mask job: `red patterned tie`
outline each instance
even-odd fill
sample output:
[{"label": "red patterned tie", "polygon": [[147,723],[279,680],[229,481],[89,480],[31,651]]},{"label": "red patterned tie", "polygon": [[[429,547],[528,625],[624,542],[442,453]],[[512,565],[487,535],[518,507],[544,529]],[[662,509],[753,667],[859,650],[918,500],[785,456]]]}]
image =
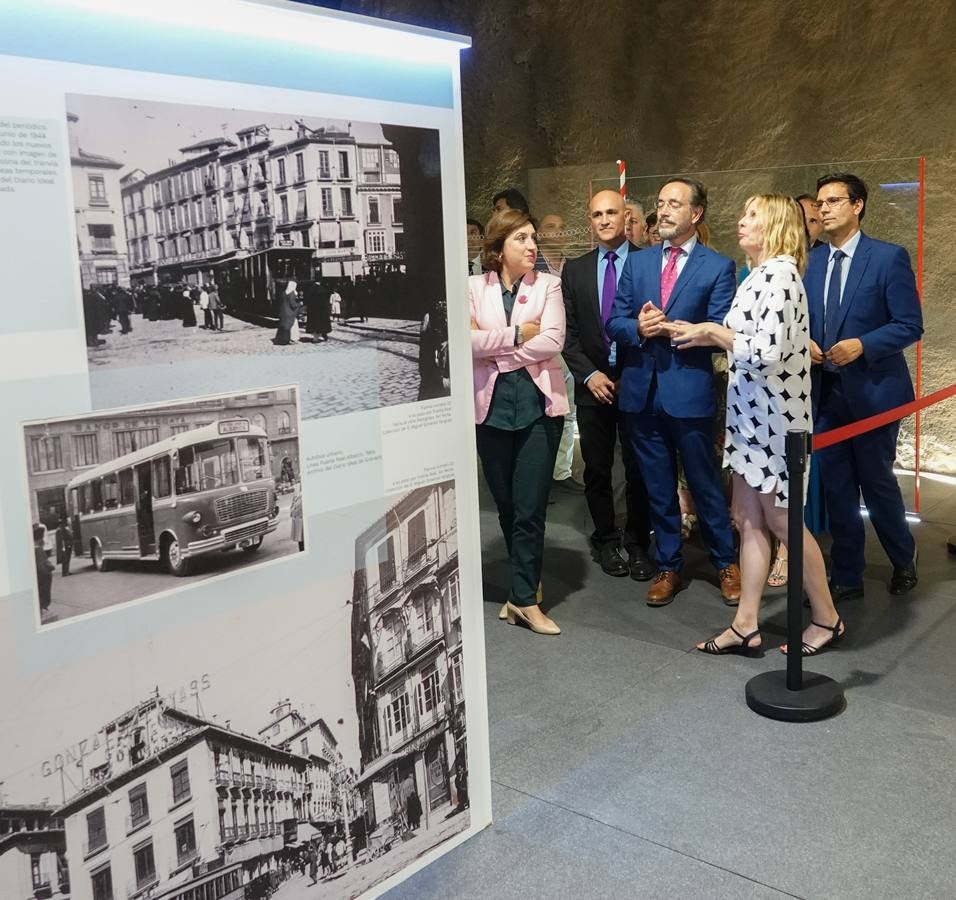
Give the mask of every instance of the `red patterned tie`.
[{"label": "red patterned tie", "polygon": [[681,247],[671,246],[667,248],[669,254],[669,258],[661,274],[661,309],[665,310],[677,278],[677,262],[680,256],[683,251]]}]

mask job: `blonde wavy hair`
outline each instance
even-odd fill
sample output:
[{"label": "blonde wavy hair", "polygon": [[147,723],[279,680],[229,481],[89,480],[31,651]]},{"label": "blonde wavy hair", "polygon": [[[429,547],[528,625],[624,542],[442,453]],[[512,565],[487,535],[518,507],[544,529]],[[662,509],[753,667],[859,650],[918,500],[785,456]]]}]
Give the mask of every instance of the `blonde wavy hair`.
[{"label": "blonde wavy hair", "polygon": [[[749,197],[743,206],[745,211],[753,202],[756,206],[756,219],[762,230],[764,238],[763,249],[766,258],[787,254],[795,259],[798,270],[802,276],[806,268],[808,253],[804,217],[801,205],[791,197],[777,194],[759,194]],[[757,263],[748,257],[748,264],[752,269]]]}]

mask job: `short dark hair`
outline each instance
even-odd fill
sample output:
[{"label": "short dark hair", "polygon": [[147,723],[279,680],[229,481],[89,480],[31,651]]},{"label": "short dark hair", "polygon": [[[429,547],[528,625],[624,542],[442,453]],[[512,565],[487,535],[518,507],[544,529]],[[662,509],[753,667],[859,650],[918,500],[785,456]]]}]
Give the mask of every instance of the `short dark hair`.
[{"label": "short dark hair", "polygon": [[501,262],[499,257],[502,252],[504,243],[508,236],[518,229],[527,224],[531,224],[533,228],[537,228],[527,212],[517,209],[509,209],[495,213],[488,222],[481,257],[482,266],[486,269],[497,272],[501,272]]},{"label": "short dark hair", "polygon": [[796,202],[800,203],[804,200],[808,200],[814,203],[817,203],[817,198],[809,193],[804,193],[799,195],[794,198]]},{"label": "short dark hair", "polygon": [[519,210],[530,215],[530,208],[528,202],[520,191],[513,187],[509,187],[495,194],[492,199],[492,207],[494,207],[500,199],[504,199],[511,210]]},{"label": "short dark hair", "polygon": [[656,212],[652,212],[645,217],[645,224],[649,227],[656,225],[658,217]]},{"label": "short dark hair", "polygon": [[471,218],[466,219],[466,224],[475,226],[478,230],[479,234],[484,238],[484,228],[480,222]]},{"label": "short dark hair", "polygon": [[667,184],[676,183],[680,183],[689,187],[691,193],[690,202],[690,206],[701,208],[702,212],[700,222],[704,221],[708,202],[707,191],[704,185],[695,179],[686,177],[674,177],[668,179],[661,187],[662,190]]},{"label": "short dark hair", "polygon": [[823,176],[817,180],[817,190],[831,183],[842,183],[846,186],[849,199],[853,204],[860,199],[864,202],[858,217],[860,222],[864,218],[868,193],[866,185],[858,176],[848,173],[832,173]]}]

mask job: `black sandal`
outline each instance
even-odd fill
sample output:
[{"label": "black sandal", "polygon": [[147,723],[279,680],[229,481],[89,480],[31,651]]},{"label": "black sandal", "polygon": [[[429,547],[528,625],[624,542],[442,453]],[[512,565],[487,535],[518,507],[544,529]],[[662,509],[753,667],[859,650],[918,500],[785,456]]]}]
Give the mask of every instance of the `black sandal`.
[{"label": "black sandal", "polygon": [[737,637],[741,639],[741,643],[725,647],[719,647],[715,641],[723,632],[710,639],[701,647],[695,648],[702,652],[713,655],[721,655],[733,653],[748,655],[755,653],[761,649],[761,645],[751,647],[750,642],[760,634],[758,629],[745,636],[741,634],[732,625],[728,627]]},{"label": "black sandal", "polygon": [[[843,631],[839,631],[842,624],[843,626],[842,618],[838,616],[838,619],[834,626],[826,626],[811,620],[811,624],[821,629],[831,632],[831,637],[819,646],[814,646],[802,641],[802,655],[805,657],[816,655],[829,647],[835,647],[845,635],[845,626]],[[786,651],[781,647],[781,651],[786,655]]]}]

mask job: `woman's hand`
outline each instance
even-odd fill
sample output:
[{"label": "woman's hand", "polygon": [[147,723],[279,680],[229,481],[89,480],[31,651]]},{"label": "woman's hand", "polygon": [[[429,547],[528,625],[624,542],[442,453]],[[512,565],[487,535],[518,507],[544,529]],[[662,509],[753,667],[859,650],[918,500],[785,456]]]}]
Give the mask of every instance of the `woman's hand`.
[{"label": "woman's hand", "polygon": [[672,345],[677,349],[681,350],[695,348],[712,348],[728,349],[733,346],[733,332],[726,327],[710,322],[692,323],[682,320],[676,320],[662,325],[662,330],[670,336]]},{"label": "woman's hand", "polygon": [[470,324],[471,330],[480,330],[479,326],[475,318],[473,316],[470,320]]},{"label": "woman's hand", "polygon": [[521,339],[521,344],[539,335],[540,333],[540,326],[537,322],[522,323],[519,327]]},{"label": "woman's hand", "polygon": [[661,323],[661,330],[670,336],[671,343],[679,349],[686,349],[712,345],[713,341],[709,334],[709,329],[712,323],[706,322],[693,324],[682,320]]}]

